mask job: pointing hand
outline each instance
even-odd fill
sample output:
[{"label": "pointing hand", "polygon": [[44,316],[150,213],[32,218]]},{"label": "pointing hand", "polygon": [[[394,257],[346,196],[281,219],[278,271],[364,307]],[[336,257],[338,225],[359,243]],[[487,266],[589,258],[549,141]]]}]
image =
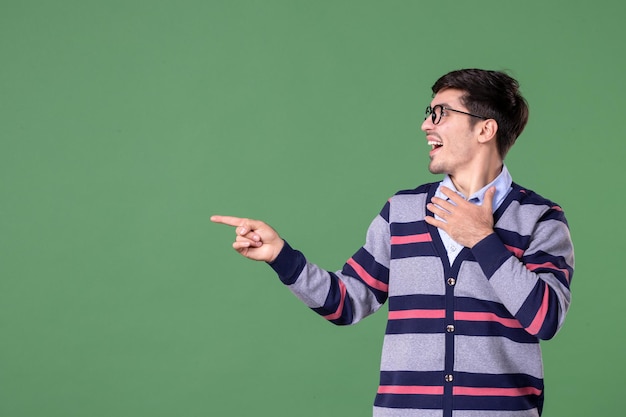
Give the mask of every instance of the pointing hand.
[{"label": "pointing hand", "polygon": [[284,241],[273,228],[262,221],[236,217],[215,215],[210,217],[212,222],[223,224],[235,227],[236,235],[236,239],[232,246],[238,252],[245,257],[253,260],[269,262],[274,261],[280,252],[284,245]]}]

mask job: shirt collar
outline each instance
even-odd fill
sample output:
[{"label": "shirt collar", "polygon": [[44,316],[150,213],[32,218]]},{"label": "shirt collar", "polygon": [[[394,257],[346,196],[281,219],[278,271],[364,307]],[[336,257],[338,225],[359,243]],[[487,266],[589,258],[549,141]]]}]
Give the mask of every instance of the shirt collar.
[{"label": "shirt collar", "polygon": [[[475,204],[482,205],[486,191],[491,187],[495,185],[496,189],[493,201],[493,206],[492,208],[494,212],[500,206],[511,189],[512,183],[512,178],[506,166],[503,165],[502,171],[493,181],[470,196],[467,200]],[[467,198],[456,189],[449,175],[446,175],[440,184],[435,194],[438,197],[446,200],[448,199],[441,191],[441,186],[444,186],[454,191],[465,199]]]}]

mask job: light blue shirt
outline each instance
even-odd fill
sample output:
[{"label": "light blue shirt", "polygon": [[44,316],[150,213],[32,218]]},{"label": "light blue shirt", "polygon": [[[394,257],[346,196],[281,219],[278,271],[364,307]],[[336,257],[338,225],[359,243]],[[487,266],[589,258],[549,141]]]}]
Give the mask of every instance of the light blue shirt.
[{"label": "light blue shirt", "polygon": [[[450,200],[441,191],[441,186],[444,186],[452,190],[468,201],[474,204],[482,205],[487,190],[492,186],[496,187],[493,203],[492,212],[495,212],[512,189],[512,178],[507,168],[503,165],[502,171],[496,178],[496,179],[479,190],[468,198],[467,198],[456,189],[451,179],[448,175],[443,179],[436,191],[435,196],[445,200]],[[441,239],[446,249],[451,266],[458,254],[463,248],[463,246],[454,241],[444,230],[438,228]]]}]

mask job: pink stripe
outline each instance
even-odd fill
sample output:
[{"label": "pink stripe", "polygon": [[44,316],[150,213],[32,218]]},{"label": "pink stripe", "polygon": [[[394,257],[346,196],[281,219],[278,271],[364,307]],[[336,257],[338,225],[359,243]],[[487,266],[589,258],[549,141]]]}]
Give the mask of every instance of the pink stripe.
[{"label": "pink stripe", "polygon": [[557,211],[563,212],[561,211],[563,211],[561,207],[557,206],[552,206],[554,207],[550,207],[553,209]]},{"label": "pink stripe", "polygon": [[549,286],[545,283],[545,289],[541,306],[538,311],[533,321],[527,328],[528,332],[534,335],[538,334],[542,326],[548,311],[549,291]]},{"label": "pink stripe", "polygon": [[465,387],[457,386],[453,388],[453,395],[478,396],[495,396],[514,397],[530,395],[541,395],[542,391],[536,388],[532,387],[506,388],[487,388]]},{"label": "pink stripe", "polygon": [[547,268],[556,270],[562,272],[565,276],[568,283],[570,282],[569,272],[567,269],[563,269],[559,268],[551,262],[546,262],[542,264],[526,264],[526,266],[529,270],[534,271],[540,268]]},{"label": "pink stripe", "polygon": [[340,301],[339,305],[337,309],[334,313],[324,316],[324,318],[328,320],[332,320],[336,319],[340,317],[342,313],[344,304],[345,303],[346,289],[345,284],[340,280],[339,279],[340,295]]},{"label": "pink stripe", "polygon": [[434,395],[443,395],[443,386],[401,386],[383,385],[379,386],[378,393],[381,394],[411,394]]},{"label": "pink stripe", "polygon": [[430,233],[424,233],[420,234],[405,236],[391,236],[391,245],[397,245],[414,243],[418,243],[431,242],[432,240]]},{"label": "pink stripe", "polygon": [[388,292],[388,285],[374,278],[361,266],[351,257],[346,263],[351,266],[362,280],[371,287],[377,289],[381,291]]},{"label": "pink stripe", "polygon": [[391,320],[412,319],[436,319],[445,318],[445,310],[423,310],[416,309],[412,310],[406,310],[390,311],[387,317]]},{"label": "pink stripe", "polygon": [[466,321],[475,321],[492,322],[496,322],[510,328],[521,328],[523,327],[518,320],[511,318],[503,318],[493,313],[483,312],[462,312],[458,311],[460,312],[455,312],[454,316],[455,320]]},{"label": "pink stripe", "polygon": [[522,249],[514,247],[515,246],[505,245],[506,248],[511,252],[519,259],[523,256],[524,251]]}]

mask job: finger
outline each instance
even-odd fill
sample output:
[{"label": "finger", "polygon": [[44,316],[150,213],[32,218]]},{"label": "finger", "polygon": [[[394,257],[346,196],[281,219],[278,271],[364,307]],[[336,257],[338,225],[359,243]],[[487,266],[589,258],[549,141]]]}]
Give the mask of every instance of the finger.
[{"label": "finger", "polygon": [[260,247],[263,243],[262,241],[258,240],[251,239],[243,236],[237,236],[234,242],[238,244],[238,246],[247,247]]},{"label": "finger", "polygon": [[433,197],[431,200],[432,204],[445,210],[449,212],[451,212],[454,210],[455,204],[453,204],[446,200],[437,197]]},{"label": "finger", "polygon": [[223,216],[215,215],[211,217],[211,221],[231,226],[238,227],[237,232],[239,234],[246,234],[252,230],[256,230],[265,226],[264,222],[247,218],[242,218],[230,216]]},{"label": "finger", "polygon": [[459,204],[466,201],[465,199],[451,189],[444,186],[441,186],[441,190],[443,194],[447,196],[448,198],[458,205]]},{"label": "finger", "polygon": [[255,247],[253,246],[255,245],[251,245],[250,242],[235,242],[231,245],[236,251],[242,253]]},{"label": "finger", "polygon": [[486,191],[483,202],[483,206],[489,207],[489,209],[492,209],[493,205],[493,201],[495,196],[496,188],[497,187],[493,186]]},{"label": "finger", "polygon": [[260,236],[261,235],[259,235],[253,231],[249,231],[246,227],[242,226],[236,229],[237,237],[241,236],[255,242],[258,242],[262,240]]},{"label": "finger", "polygon": [[236,227],[242,225],[243,223],[246,219],[237,217],[229,216],[212,215],[210,219],[212,222],[217,223],[223,224]]},{"label": "finger", "polygon": [[262,244],[262,240],[260,236],[256,234],[252,233],[248,233],[250,234],[242,235],[237,235],[235,241],[239,241],[242,242],[246,241],[251,243],[253,246],[258,244]]},{"label": "finger", "polygon": [[431,216],[425,216],[424,218],[427,223],[438,228],[442,228],[446,226],[446,223]]},{"label": "finger", "polygon": [[428,203],[427,208],[434,214],[445,220],[445,219],[450,213],[447,211],[443,209],[432,203]]}]

